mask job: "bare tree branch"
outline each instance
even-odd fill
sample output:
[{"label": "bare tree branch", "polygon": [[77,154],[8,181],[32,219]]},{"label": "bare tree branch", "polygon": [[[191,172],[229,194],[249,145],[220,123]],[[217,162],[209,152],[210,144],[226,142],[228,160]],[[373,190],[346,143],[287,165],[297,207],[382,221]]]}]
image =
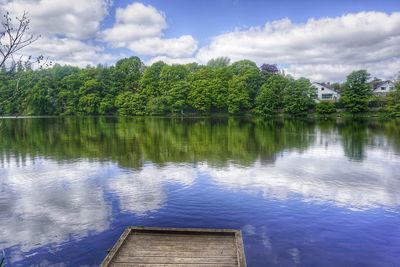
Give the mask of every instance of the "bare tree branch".
[{"label": "bare tree branch", "polygon": [[[24,12],[21,18],[16,17],[17,22],[15,27],[13,26],[13,22],[10,15],[8,11],[3,17],[1,24],[0,33],[0,68],[7,66],[11,69],[15,69],[15,67],[18,62],[22,62],[22,56],[16,62],[14,55],[22,49],[28,46],[36,41],[40,38],[40,35],[36,36],[32,34],[28,34],[30,21],[28,17],[28,13]],[[10,60],[9,64],[6,63]]]}]

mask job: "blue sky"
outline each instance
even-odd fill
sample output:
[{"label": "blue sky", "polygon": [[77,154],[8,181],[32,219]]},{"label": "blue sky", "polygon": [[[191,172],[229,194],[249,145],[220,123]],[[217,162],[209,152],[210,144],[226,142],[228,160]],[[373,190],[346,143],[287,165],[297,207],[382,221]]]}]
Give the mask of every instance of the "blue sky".
[{"label": "blue sky", "polygon": [[[277,20],[287,17],[294,22],[304,22],[311,18],[331,17],[338,16],[348,13],[354,13],[362,11],[378,11],[387,12],[400,11],[400,0],[290,0],[201,0],[196,0],[192,1],[184,0],[149,0],[140,2],[153,6],[165,12],[167,16],[167,20],[170,26],[166,33],[171,36],[178,36],[184,34],[191,34],[197,37],[202,42],[206,42],[210,37],[233,29],[236,27],[261,25],[268,21]],[[114,19],[113,13],[116,7],[125,7],[134,1],[129,0],[116,1],[110,10],[110,14],[105,24],[109,25]]]},{"label": "blue sky", "polygon": [[234,61],[246,58],[254,61],[258,64],[267,63],[275,63],[296,77],[305,76],[318,81],[334,81],[341,80],[353,69],[366,68],[372,75],[391,79],[400,69],[400,0],[349,0],[301,1],[291,0],[269,1],[219,0],[215,1],[153,0],[134,1],[130,0],[70,0],[66,1],[50,0],[0,0],[0,12],[7,10],[17,15],[26,10],[30,13],[33,33],[41,34],[42,38],[25,52],[31,54],[45,54],[61,64],[69,64],[83,66],[90,64],[112,64],[121,57],[137,55],[148,65],[160,59],[170,64],[177,63],[197,62],[203,64],[213,57],[226,56]]}]

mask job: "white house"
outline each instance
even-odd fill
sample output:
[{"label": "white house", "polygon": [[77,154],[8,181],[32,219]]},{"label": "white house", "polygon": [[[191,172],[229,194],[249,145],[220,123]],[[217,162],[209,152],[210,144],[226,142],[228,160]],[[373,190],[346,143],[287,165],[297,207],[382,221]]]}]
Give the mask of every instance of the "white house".
[{"label": "white house", "polygon": [[377,83],[373,85],[372,91],[374,95],[381,96],[386,96],[389,92],[394,90],[395,86],[394,82],[393,82],[389,80],[385,80],[387,81],[382,81]]},{"label": "white house", "polygon": [[328,84],[323,83],[313,82],[312,84],[316,89],[317,96],[316,99],[317,102],[325,100],[338,101],[340,98],[340,93],[336,91]]}]

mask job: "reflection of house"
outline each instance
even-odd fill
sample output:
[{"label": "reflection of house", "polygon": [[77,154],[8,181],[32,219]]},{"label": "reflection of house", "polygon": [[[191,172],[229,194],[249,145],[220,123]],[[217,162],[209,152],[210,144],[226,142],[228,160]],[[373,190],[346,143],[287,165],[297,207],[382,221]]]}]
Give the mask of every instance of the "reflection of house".
[{"label": "reflection of house", "polygon": [[316,101],[327,100],[331,100],[336,101],[340,99],[340,93],[338,92],[328,84],[324,83],[321,83],[315,82],[311,84],[316,88]]},{"label": "reflection of house", "polygon": [[395,86],[393,82],[389,80],[387,80],[385,81],[373,82],[371,83],[372,89],[373,94],[379,96],[384,96],[388,94],[389,92],[394,90]]}]

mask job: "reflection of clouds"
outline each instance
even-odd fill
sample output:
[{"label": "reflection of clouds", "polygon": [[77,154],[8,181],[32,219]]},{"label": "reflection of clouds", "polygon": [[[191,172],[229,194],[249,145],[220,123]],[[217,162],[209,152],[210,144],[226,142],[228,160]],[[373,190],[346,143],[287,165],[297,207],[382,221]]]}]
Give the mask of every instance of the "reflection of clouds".
[{"label": "reflection of clouds", "polygon": [[90,231],[102,231],[108,228],[108,218],[111,210],[104,202],[102,189],[90,179],[99,174],[99,164],[93,164],[86,162],[80,162],[69,164],[58,164],[49,160],[36,159],[34,163],[29,159],[24,161],[23,165],[18,164],[13,160],[2,164],[0,172],[0,238],[0,246],[9,247],[19,244],[24,252],[31,249],[52,243],[60,243],[73,238],[80,238],[88,235]]},{"label": "reflection of clouds", "polygon": [[196,177],[196,169],[192,167],[184,165],[168,165],[164,167],[156,167],[153,165],[145,165],[142,170],[130,173],[122,174],[110,180],[109,185],[110,189],[119,196],[121,210],[142,214],[149,211],[153,211],[159,209],[166,201],[165,191],[163,188],[163,184],[173,182],[182,184],[187,186],[193,183]]},{"label": "reflection of clouds", "polygon": [[204,165],[203,170],[215,179],[219,183],[232,189],[261,193],[265,197],[273,197],[279,199],[286,199],[291,194],[299,194],[307,201],[333,202],[337,205],[352,208],[362,209],[383,206],[394,207],[400,205],[400,180],[398,175],[400,171],[400,157],[380,151],[368,151],[366,159],[362,162],[352,162],[344,158],[341,147],[335,145],[330,147],[312,147],[307,151],[303,153],[290,152],[277,160],[274,166],[262,166],[259,162],[248,168],[231,165],[226,168],[217,169]]},{"label": "reflection of clouds", "polygon": [[265,226],[263,226],[258,229],[252,225],[248,224],[242,228],[242,230],[245,235],[251,236],[255,239],[261,240],[260,241],[264,248],[266,253],[269,254],[271,253],[272,246],[271,241],[268,235],[267,236],[267,231]]}]

